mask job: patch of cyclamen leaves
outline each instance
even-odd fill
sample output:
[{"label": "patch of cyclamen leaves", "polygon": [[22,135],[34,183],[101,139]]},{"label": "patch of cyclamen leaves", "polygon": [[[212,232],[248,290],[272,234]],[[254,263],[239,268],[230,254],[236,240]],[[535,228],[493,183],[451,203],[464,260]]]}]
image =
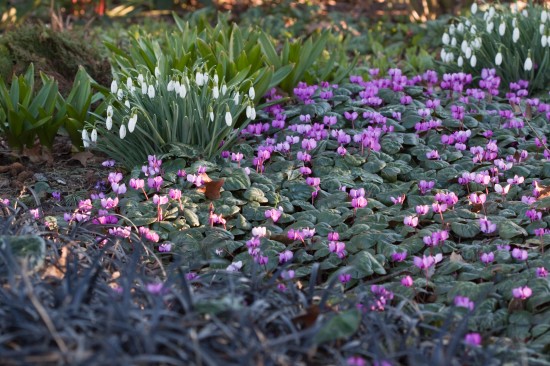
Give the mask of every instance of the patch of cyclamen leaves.
[{"label": "patch of cyclamen leaves", "polygon": [[[281,143],[288,136],[299,136],[288,127],[305,124],[301,119],[308,113],[313,123],[322,123],[323,116],[337,116],[336,123],[331,129],[342,129],[350,135],[358,134],[369,125],[362,112],[380,111],[387,119],[386,125],[395,128],[380,138],[380,151],[364,151],[352,140],[343,156],[337,152],[338,144],[333,138],[317,141],[317,147],[311,151],[311,177],[320,177],[319,188],[309,185],[300,170],[305,164],[297,158],[300,142],[288,153],[271,152],[271,156],[261,167],[253,164],[253,158],[267,136],[245,136],[232,152],[241,152],[246,156],[239,164],[228,159],[211,162],[194,162],[185,149],[178,158],[164,163],[166,180],[162,189],[179,188],[183,192],[181,208],[175,200],[167,204],[163,223],[156,222],[157,207],[144,199],[141,192],[130,190],[120,204],[121,214],[137,226],[146,225],[174,244],[173,254],[192,267],[205,260],[214,268],[225,268],[233,262],[242,261],[244,273],[254,264],[245,244],[255,227],[266,227],[268,235],[260,240],[260,250],[269,259],[264,269],[271,273],[278,267],[278,254],[288,249],[295,255],[288,267],[302,283],[307,283],[313,265],[318,263],[325,279],[346,265],[350,267],[351,280],[346,286],[350,289],[364,281],[378,281],[389,289],[426,308],[452,305],[455,295],[468,296],[477,304],[470,327],[472,331],[491,332],[517,339],[528,339],[539,351],[547,345],[544,341],[550,337],[550,329],[536,328],[540,317],[550,315],[550,292],[548,280],[534,277],[534,268],[549,267],[548,255],[541,253],[541,244],[549,251],[550,235],[535,236],[535,230],[548,227],[550,220],[546,213],[550,203],[544,198],[531,205],[521,202],[522,196],[531,196],[535,178],[542,185],[550,185],[550,165],[534,142],[534,136],[550,135],[547,120],[539,113],[522,129],[505,129],[491,111],[511,110],[509,103],[498,98],[469,104],[462,123],[453,117],[450,100],[442,92],[428,97],[419,86],[405,89],[413,98],[411,105],[401,105],[400,100],[404,93],[381,88],[377,94],[385,102],[381,108],[368,108],[356,99],[361,87],[354,83],[341,85],[334,91],[347,97],[326,102],[316,94],[310,104],[296,103],[285,107],[286,129],[270,128],[267,135]],[[462,174],[492,169],[492,161],[473,162],[470,147],[487,145],[486,131],[491,131],[498,147],[498,158],[516,157],[523,148],[529,155],[508,169],[499,171],[502,185],[517,174],[526,180],[521,184],[514,184],[506,195],[497,194],[492,183],[487,186],[472,182],[468,186],[458,183]],[[184,168],[188,175],[195,173],[202,166],[213,179],[225,179],[220,199],[211,202],[192,185],[176,175],[177,170]],[[441,97],[443,105],[434,109],[432,115],[442,120],[442,128],[415,132],[416,123],[423,121],[418,112],[432,97]],[[415,206],[434,204],[437,194],[454,192],[459,200],[441,215],[430,210],[426,215],[416,215]],[[471,130],[465,151],[442,145],[441,136],[467,129]],[[438,253],[443,255],[441,263],[425,273],[414,266],[412,257]],[[346,247],[346,255],[342,258],[329,250],[329,232],[338,232]],[[351,188],[366,190],[367,207],[354,209],[348,193]],[[449,238],[436,248],[426,248],[424,238],[444,229],[448,230]],[[533,296],[523,302],[512,298],[512,289],[526,285],[533,289]],[[289,239],[290,230],[315,229],[315,236],[302,240]],[[501,248],[529,250],[528,262],[514,259],[509,251]],[[212,212],[226,218],[225,230],[220,224],[210,227],[209,218]],[[470,193],[486,194],[485,205],[473,205],[468,198]],[[479,220],[485,217],[497,226],[493,233],[484,233]],[[276,223],[265,217],[267,211],[280,207],[284,211]],[[532,207],[544,213],[541,219],[532,223],[526,214]],[[416,282],[410,288],[404,288],[399,281],[407,274],[412,275]],[[417,229],[403,224],[408,216],[420,216]],[[434,181],[434,187],[422,193],[419,187],[420,180]],[[406,250],[408,256],[403,263],[394,262],[392,255]],[[359,116],[352,127],[344,113],[356,111]],[[494,262],[484,263],[479,259],[483,253],[494,253]],[[441,159],[429,159],[426,154],[436,150]],[[491,330],[505,325],[510,325],[507,332]],[[401,120],[397,121],[392,112],[401,112]],[[525,310],[530,316],[515,315]],[[393,203],[402,196],[403,202]]]}]

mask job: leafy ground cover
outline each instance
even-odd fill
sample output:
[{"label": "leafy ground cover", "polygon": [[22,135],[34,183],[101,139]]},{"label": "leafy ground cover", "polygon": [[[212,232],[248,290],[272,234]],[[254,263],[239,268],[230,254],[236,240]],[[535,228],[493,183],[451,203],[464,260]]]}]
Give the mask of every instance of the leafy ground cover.
[{"label": "leafy ground cover", "polygon": [[[3,196],[0,240],[1,322],[0,360],[5,364],[244,364],[441,365],[522,363],[547,366],[550,338],[549,255],[550,149],[547,144],[550,114],[548,90],[530,98],[528,80],[503,81],[495,69],[484,69],[479,73],[439,73],[431,69],[417,74],[395,68],[360,68],[337,84],[330,80],[271,89],[266,96],[259,96],[250,82],[224,87],[224,77],[205,67],[169,73],[153,63],[142,70],[127,70],[107,88],[100,86],[103,101],[82,133],[84,145],[93,149],[108,141],[109,153],[101,164],[88,150],[71,161],[89,167],[80,184],[48,175],[28,190],[29,196]],[[193,113],[208,118],[214,125],[207,131],[231,144],[175,144],[144,143],[174,132],[162,121],[179,121],[179,112],[186,122]],[[21,191],[33,173],[12,160],[3,173],[17,178],[15,188]],[[142,165],[109,159],[115,156],[133,158],[141,153]],[[30,158],[43,150],[25,149]]]}]

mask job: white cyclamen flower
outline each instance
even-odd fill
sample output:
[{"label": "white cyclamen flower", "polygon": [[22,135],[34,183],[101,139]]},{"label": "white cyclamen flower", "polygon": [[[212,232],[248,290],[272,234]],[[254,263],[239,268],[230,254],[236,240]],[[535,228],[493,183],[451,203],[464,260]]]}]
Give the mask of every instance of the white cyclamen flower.
[{"label": "white cyclamen flower", "polygon": [[478,9],[477,3],[475,2],[473,2],[471,6],[471,12],[472,14],[476,14]]},{"label": "white cyclamen flower", "polygon": [[90,140],[95,143],[97,140],[97,130],[94,128],[91,133],[90,136]]},{"label": "white cyclamen flower", "polygon": [[495,57],[495,62],[496,66],[500,66],[502,63],[503,57],[501,53],[502,52],[498,52]]},{"label": "white cyclamen flower", "polygon": [[129,118],[128,125],[128,130],[131,134],[134,130],[137,122],[137,114],[134,113],[130,119]]},{"label": "white cyclamen flower", "polygon": [[111,116],[108,116],[105,121],[107,130],[111,130],[112,126],[113,123],[112,118]]},{"label": "white cyclamen flower", "polygon": [[450,37],[448,33],[444,33],[442,37],[442,43],[445,45],[449,45],[450,41]]},{"label": "white cyclamen flower", "polygon": [[82,132],[82,137],[83,145],[85,148],[89,147],[90,143],[90,139],[88,133],[86,129],[83,129]]},{"label": "white cyclamen flower", "polygon": [[153,85],[149,85],[148,88],[147,95],[148,93],[149,98],[153,99],[155,96],[155,90]]},{"label": "white cyclamen flower", "polygon": [[255,97],[255,90],[253,86],[251,86],[249,90],[248,94],[251,100],[252,98],[252,101]]},{"label": "white cyclamen flower", "polygon": [[119,135],[120,139],[124,139],[124,138],[126,135],[126,126],[123,124],[122,123],[119,131]]},{"label": "white cyclamen flower", "polygon": [[533,67],[533,64],[530,56],[528,56],[524,63],[524,70],[527,71],[531,71]]},{"label": "white cyclamen flower", "polygon": [[111,84],[111,92],[112,94],[116,94],[118,90],[118,85],[116,80],[113,80]]},{"label": "white cyclamen flower", "polygon": [[470,65],[473,67],[475,67],[477,62],[477,59],[475,55],[476,54],[472,55],[471,59],[470,60]]},{"label": "white cyclamen flower", "polygon": [[227,125],[227,126],[231,126],[233,121],[232,118],[231,114],[229,110],[227,110],[225,116],[225,121]]},{"label": "white cyclamen flower", "polygon": [[464,66],[463,65],[463,57],[461,56],[460,55],[457,61],[457,65],[460,67]]},{"label": "white cyclamen flower", "polygon": [[500,36],[504,36],[506,29],[506,24],[503,19],[499,26],[499,34]]},{"label": "white cyclamen flower", "polygon": [[519,28],[514,28],[512,38],[513,42],[515,43],[519,40],[520,36],[520,33]]}]

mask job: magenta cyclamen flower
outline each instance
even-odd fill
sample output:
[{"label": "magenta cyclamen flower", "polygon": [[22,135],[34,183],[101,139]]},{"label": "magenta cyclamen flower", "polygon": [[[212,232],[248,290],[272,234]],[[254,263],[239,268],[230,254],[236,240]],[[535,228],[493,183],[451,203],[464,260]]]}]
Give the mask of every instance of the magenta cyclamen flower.
[{"label": "magenta cyclamen flower", "polygon": [[390,199],[393,203],[397,205],[398,204],[403,204],[406,197],[406,196],[404,193],[396,198],[392,196]]},{"label": "magenta cyclamen flower", "polygon": [[404,225],[412,227],[416,227],[418,224],[418,217],[416,216],[405,216],[404,219]]},{"label": "magenta cyclamen flower", "polygon": [[343,284],[344,284],[348,283],[351,279],[351,275],[349,274],[340,274],[338,277],[339,281]]},{"label": "magenta cyclamen flower", "polygon": [[415,256],[413,260],[415,265],[416,266],[421,269],[427,269],[438,263],[443,259],[441,253],[438,254],[432,257],[431,255],[427,256],[423,255],[422,257],[417,257]]},{"label": "magenta cyclamen flower", "polygon": [[339,258],[343,259],[344,258],[346,254],[345,247],[345,243],[341,242],[334,241],[330,241],[328,246],[330,252],[335,253],[337,254]]},{"label": "magenta cyclamen flower", "polygon": [[408,275],[401,279],[401,284],[406,287],[411,287],[414,283],[412,277]]},{"label": "magenta cyclamen flower", "polygon": [[366,198],[362,197],[357,197],[359,198],[353,198],[351,202],[352,207],[355,209],[359,208],[363,208],[367,206],[368,202]]},{"label": "magenta cyclamen flower", "polygon": [[293,252],[289,250],[282,251],[284,252],[279,253],[279,263],[285,263],[289,261],[293,258]]},{"label": "magenta cyclamen flower", "polygon": [[166,242],[162,244],[158,247],[159,252],[163,252],[166,253],[171,251],[172,244],[170,242]]},{"label": "magenta cyclamen flower", "polygon": [[465,335],[465,342],[470,345],[474,346],[478,346],[481,344],[482,340],[481,335],[478,333],[469,333]]},{"label": "magenta cyclamen flower", "polygon": [[421,180],[418,184],[419,189],[421,194],[425,194],[426,193],[434,187],[435,183],[434,181],[429,181]]},{"label": "magenta cyclamen flower", "polygon": [[528,286],[525,286],[521,287],[515,288],[512,290],[512,294],[514,298],[523,300],[528,298],[532,295],[532,291]]},{"label": "magenta cyclamen flower", "polygon": [[393,261],[398,262],[402,262],[406,259],[407,255],[407,251],[402,251],[404,252],[398,252],[392,253],[391,257]]},{"label": "magenta cyclamen flower", "polygon": [[264,215],[265,215],[266,218],[271,218],[274,223],[278,221],[281,216],[283,212],[282,207],[277,208],[279,209],[272,209],[265,211]]},{"label": "magenta cyclamen flower", "polygon": [[490,253],[483,253],[480,258],[481,262],[485,264],[488,264],[494,261],[494,253],[492,252],[488,252]]},{"label": "magenta cyclamen flower", "polygon": [[540,267],[536,268],[536,276],[540,278],[544,278],[548,277],[548,272],[545,267]]},{"label": "magenta cyclamen flower", "polygon": [[337,232],[329,232],[328,235],[328,240],[331,241],[338,241],[339,239],[339,233]]},{"label": "magenta cyclamen flower", "polygon": [[415,208],[416,213],[419,215],[424,215],[428,213],[429,212],[430,206],[426,205],[417,205]]}]

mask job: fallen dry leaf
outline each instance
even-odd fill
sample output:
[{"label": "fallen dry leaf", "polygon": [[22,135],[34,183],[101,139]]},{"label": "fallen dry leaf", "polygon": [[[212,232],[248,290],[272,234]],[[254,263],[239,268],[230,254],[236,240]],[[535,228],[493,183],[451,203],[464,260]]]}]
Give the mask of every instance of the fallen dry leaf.
[{"label": "fallen dry leaf", "polygon": [[48,266],[42,276],[43,280],[48,277],[52,277],[58,279],[63,279],[65,273],[66,263],[68,252],[67,246],[61,247],[61,255],[58,261]]},{"label": "fallen dry leaf", "polygon": [[37,145],[31,148],[24,148],[22,155],[28,158],[30,162],[35,163],[45,163],[49,166],[53,165],[54,159],[51,151],[41,145]]},{"label": "fallen dry leaf", "polygon": [[212,200],[220,199],[221,195],[220,191],[225,181],[222,179],[215,181],[210,178],[206,173],[202,173],[201,176],[202,179],[205,184],[204,187],[198,188],[197,191],[205,194],[205,198]]},{"label": "fallen dry leaf", "polygon": [[82,165],[83,167],[87,167],[88,162],[94,158],[94,156],[91,152],[87,151],[82,151],[84,152],[79,152],[72,155],[72,157],[68,160],[74,160],[79,161]]}]

